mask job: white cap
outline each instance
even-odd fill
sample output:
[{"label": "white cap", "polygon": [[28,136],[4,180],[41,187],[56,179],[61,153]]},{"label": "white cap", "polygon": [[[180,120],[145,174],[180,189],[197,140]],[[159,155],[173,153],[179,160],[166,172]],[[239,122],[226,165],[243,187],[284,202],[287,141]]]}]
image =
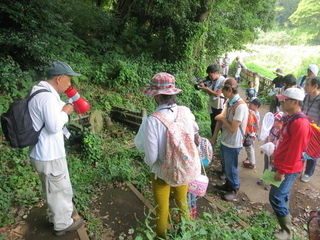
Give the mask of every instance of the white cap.
[{"label": "white cap", "polygon": [[317,76],[319,69],[317,65],[315,64],[311,64],[310,66],[309,64],[308,70],[312,71],[313,72],[315,76]]},{"label": "white cap", "polygon": [[279,99],[293,99],[301,101],[303,101],[305,96],[305,92],[302,89],[298,88],[288,88],[281,95],[277,95],[275,96]]}]

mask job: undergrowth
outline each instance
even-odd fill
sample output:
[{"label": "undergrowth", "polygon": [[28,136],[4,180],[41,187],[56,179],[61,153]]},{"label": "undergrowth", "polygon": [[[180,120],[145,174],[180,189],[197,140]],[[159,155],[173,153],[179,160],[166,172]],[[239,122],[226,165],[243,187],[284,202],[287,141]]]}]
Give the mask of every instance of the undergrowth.
[{"label": "undergrowth", "polygon": [[[180,240],[191,240],[195,239],[202,240],[231,240],[235,239],[240,240],[247,240],[274,239],[273,234],[277,227],[277,220],[267,211],[256,212],[245,219],[245,223],[249,223],[250,227],[244,227],[239,224],[240,217],[238,211],[230,204],[227,212],[209,211],[205,212],[196,220],[190,221],[186,221],[183,219],[179,222],[174,223],[172,228],[168,230],[168,235],[169,239]],[[146,218],[143,222],[139,220],[139,226],[137,229],[138,235],[134,240],[141,240],[146,239],[150,240],[154,239],[155,233],[153,229],[154,218],[150,212],[146,214]],[[300,229],[295,229],[293,230],[296,240],[302,240],[306,238],[300,234]]]}]

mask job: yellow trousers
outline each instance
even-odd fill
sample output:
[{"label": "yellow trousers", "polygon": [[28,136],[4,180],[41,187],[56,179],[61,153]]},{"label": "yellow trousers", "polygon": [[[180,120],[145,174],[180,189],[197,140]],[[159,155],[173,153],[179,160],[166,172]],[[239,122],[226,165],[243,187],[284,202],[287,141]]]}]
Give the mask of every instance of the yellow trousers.
[{"label": "yellow trousers", "polygon": [[166,234],[168,222],[169,212],[169,200],[171,188],[173,189],[175,203],[179,209],[179,213],[181,217],[183,217],[188,221],[190,220],[190,216],[187,199],[188,184],[176,187],[172,187],[163,180],[159,178],[155,179],[155,174],[152,173],[151,175],[153,194],[156,207],[156,212],[157,216],[156,223],[156,231],[157,237],[166,238]]}]

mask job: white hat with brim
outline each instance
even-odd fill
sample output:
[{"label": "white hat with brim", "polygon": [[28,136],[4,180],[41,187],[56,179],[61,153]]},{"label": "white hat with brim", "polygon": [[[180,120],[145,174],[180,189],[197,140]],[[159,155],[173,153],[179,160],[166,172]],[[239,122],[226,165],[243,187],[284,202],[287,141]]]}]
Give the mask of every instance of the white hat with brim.
[{"label": "white hat with brim", "polygon": [[175,87],[175,80],[174,76],[165,72],[161,72],[153,76],[153,77],[150,82],[150,86],[145,88],[144,88],[143,92],[146,96],[151,97],[162,94],[165,95],[175,95],[180,93],[184,91]]},{"label": "white hat with brim", "polygon": [[302,89],[296,88],[288,88],[281,95],[277,95],[275,96],[279,99],[292,99],[296,100],[303,101],[305,97],[305,93]]}]

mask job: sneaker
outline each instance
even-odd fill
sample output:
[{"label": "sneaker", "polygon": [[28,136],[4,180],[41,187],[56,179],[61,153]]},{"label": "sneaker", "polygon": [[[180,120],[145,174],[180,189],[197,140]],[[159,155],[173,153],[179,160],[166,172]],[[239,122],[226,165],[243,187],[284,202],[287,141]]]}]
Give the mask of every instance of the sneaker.
[{"label": "sneaker", "polygon": [[67,228],[63,230],[58,231],[54,231],[54,234],[57,236],[62,236],[69,232],[74,231],[78,229],[82,226],[84,222],[82,218],[78,218],[80,219],[73,219],[73,223]]},{"label": "sneaker", "polygon": [[309,182],[311,178],[312,177],[306,174],[305,174],[301,177],[301,181],[304,182]]},{"label": "sneaker", "polygon": [[215,187],[219,190],[225,191],[229,191],[231,189],[226,183],[224,184],[216,184],[216,186]]},{"label": "sneaker", "polygon": [[251,169],[255,169],[256,168],[254,164],[248,163],[243,162],[243,167]]},{"label": "sneaker", "polygon": [[243,162],[243,164],[249,164],[250,162],[248,158],[246,158]]},{"label": "sneaker", "polygon": [[269,191],[270,191],[271,187],[272,186],[265,186],[264,190]]},{"label": "sneaker", "polygon": [[229,192],[226,193],[223,197],[224,199],[228,201],[232,201],[236,199],[237,198],[239,189],[230,189]]},{"label": "sneaker", "polygon": [[260,180],[256,182],[258,183],[257,184],[261,186],[265,184],[265,181],[264,180]]}]

